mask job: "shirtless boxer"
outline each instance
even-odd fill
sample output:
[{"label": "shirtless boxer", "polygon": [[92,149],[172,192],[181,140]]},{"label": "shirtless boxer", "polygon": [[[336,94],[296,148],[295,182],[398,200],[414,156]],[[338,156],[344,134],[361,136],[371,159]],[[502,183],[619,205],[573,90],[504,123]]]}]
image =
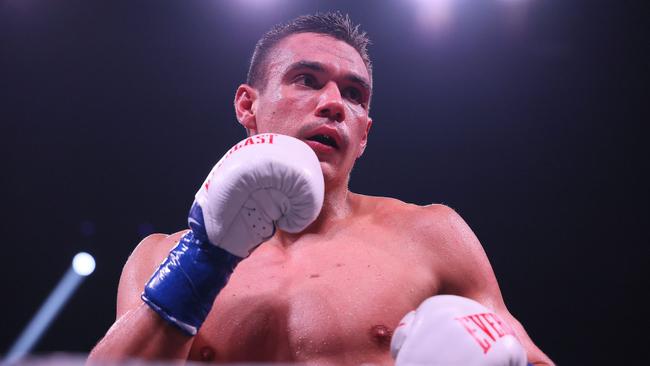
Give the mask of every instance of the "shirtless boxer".
[{"label": "shirtless boxer", "polygon": [[[519,322],[508,312],[486,254],[472,231],[457,213],[444,205],[417,206],[389,198],[366,196],[348,191],[348,180],[354,163],[364,152],[372,122],[368,112],[373,82],[366,46],[369,40],[344,15],[330,13],[298,18],[286,26],[276,27],[257,44],[247,82],[238,88],[235,97],[235,115],[251,137],[227,153],[200,189],[190,214],[191,231],[185,230],[172,235],[154,234],[144,239],[128,259],[119,282],[116,321],[90,355],[89,361],[133,358],[190,360],[212,362],[300,362],[325,365],[394,364],[390,350],[391,336],[403,317],[433,295],[451,294],[474,299],[497,314],[521,343],[531,364],[553,364],[532,342]],[[277,227],[243,235],[213,228],[232,206],[232,197],[225,207],[206,208],[208,194],[223,193],[224,183],[214,184],[215,178],[245,181],[228,164],[254,170],[269,168],[249,167],[251,159],[242,155],[265,147],[275,135],[273,150],[258,150],[261,161],[276,153],[287,161],[290,178],[304,173],[305,187],[315,192],[299,199],[315,207],[313,223],[283,224],[284,216],[264,217]],[[301,159],[308,163],[311,152],[325,182],[321,210],[318,195],[318,178],[302,172]],[[259,212],[286,211],[270,196],[256,200]],[[187,261],[188,255],[200,255],[201,248],[215,255],[217,265]],[[240,209],[254,210],[245,204]]]}]

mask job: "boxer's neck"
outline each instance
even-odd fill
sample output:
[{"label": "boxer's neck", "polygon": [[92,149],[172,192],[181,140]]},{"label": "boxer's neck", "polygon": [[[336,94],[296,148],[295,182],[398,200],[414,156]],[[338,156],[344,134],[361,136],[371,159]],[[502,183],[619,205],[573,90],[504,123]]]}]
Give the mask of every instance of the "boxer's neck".
[{"label": "boxer's neck", "polygon": [[346,218],[351,215],[352,211],[351,193],[348,189],[347,184],[334,187],[330,187],[326,186],[323,205],[320,213],[318,217],[310,227],[308,227],[308,232],[312,227],[318,232],[318,228],[325,229],[331,224]]}]

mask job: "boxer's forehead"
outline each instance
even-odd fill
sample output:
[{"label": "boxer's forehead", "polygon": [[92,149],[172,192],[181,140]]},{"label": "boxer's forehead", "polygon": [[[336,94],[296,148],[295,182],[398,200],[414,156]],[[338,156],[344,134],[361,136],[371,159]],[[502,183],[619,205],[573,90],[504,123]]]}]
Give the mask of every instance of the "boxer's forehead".
[{"label": "boxer's forehead", "polygon": [[322,64],[328,71],[334,74],[354,74],[369,83],[369,73],[363,60],[355,48],[343,41],[324,34],[312,33],[297,33],[286,37],[277,44],[269,55],[268,72],[271,78],[283,75],[297,63],[302,62]]}]

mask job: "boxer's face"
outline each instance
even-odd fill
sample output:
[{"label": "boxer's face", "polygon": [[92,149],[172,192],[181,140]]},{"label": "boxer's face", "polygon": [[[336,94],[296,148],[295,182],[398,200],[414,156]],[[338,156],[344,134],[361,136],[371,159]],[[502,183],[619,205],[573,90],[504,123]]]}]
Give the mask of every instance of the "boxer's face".
[{"label": "boxer's face", "polygon": [[[346,43],[326,35],[311,33],[298,33],[290,36],[279,42],[269,54],[266,71],[267,83],[262,91],[243,84],[238,90],[235,101],[238,119],[252,134],[274,132],[293,136],[305,141],[315,150],[327,182],[346,181],[355,161],[364,151],[372,122],[367,112],[370,94],[369,75],[362,58],[354,48]],[[338,142],[333,148],[325,146],[331,143],[326,140],[323,145],[311,139],[317,134],[327,134]]]}]

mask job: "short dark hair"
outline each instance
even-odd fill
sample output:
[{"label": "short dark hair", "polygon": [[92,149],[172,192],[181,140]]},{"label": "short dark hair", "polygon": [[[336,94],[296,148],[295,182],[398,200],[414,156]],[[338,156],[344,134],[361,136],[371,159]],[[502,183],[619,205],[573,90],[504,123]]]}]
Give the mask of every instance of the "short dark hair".
[{"label": "short dark hair", "polygon": [[360,26],[353,23],[349,16],[336,11],[336,12],[319,13],[300,16],[287,23],[276,25],[261,37],[257,43],[250,64],[247,79],[248,84],[261,90],[265,88],[267,81],[267,58],[273,47],[283,39],[293,34],[310,32],[328,35],[345,42],[354,48],[359,54],[364,62],[370,77],[370,81],[372,86],[372,66],[367,47],[371,43],[365,31],[359,30]]}]

